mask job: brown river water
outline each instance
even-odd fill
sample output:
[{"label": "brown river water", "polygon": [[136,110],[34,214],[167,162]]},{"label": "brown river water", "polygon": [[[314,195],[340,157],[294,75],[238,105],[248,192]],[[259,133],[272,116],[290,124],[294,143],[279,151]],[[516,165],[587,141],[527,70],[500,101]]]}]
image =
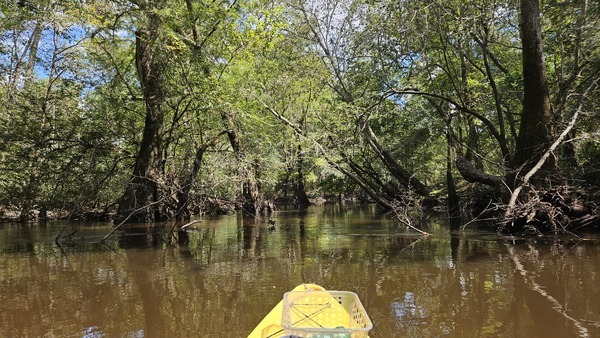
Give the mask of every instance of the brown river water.
[{"label": "brown river water", "polygon": [[451,237],[443,221],[427,220],[426,230],[433,234],[424,238],[402,227],[388,215],[378,215],[372,207],[312,207],[306,212],[280,210],[274,215],[275,231],[253,218],[236,215],[208,217],[187,232],[168,237],[145,226],[138,226],[126,232],[118,232],[104,246],[97,241],[112,228],[109,224],[70,222],[66,232],[76,231],[74,237],[61,248],[55,245],[54,238],[65,222],[29,225],[0,224],[0,337],[245,337],[282,297],[283,293],[304,282],[314,282],[328,289],[353,291],[358,294],[374,325],[369,337],[600,337],[600,236],[590,236],[586,238],[558,237],[529,239],[501,237],[493,233],[467,229]]}]

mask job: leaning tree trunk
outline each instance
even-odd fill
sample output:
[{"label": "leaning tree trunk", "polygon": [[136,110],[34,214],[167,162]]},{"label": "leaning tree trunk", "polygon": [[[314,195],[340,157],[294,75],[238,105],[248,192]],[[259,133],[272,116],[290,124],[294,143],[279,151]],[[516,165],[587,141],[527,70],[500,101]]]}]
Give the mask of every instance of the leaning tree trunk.
[{"label": "leaning tree trunk", "polygon": [[160,25],[156,14],[151,13],[147,30],[140,30],[136,32],[136,51],[135,55],[138,73],[146,108],[146,115],[142,141],[135,163],[131,180],[119,202],[117,219],[132,222],[151,222],[160,219],[158,186],[162,169],[161,133],[164,117],[163,105],[164,101],[162,70],[161,63],[157,58],[156,42],[158,38]]},{"label": "leaning tree trunk", "polygon": [[[543,58],[543,50],[541,30],[539,5],[538,0],[521,0],[520,31],[522,43],[522,55],[524,86],[523,108],[519,133],[517,139],[515,152],[512,163],[515,169],[520,169],[525,172],[533,167],[550,145],[552,116],[546,70]],[[544,170],[540,171],[541,176],[547,175],[554,166],[554,161],[550,158],[544,165]]]},{"label": "leaning tree trunk", "polygon": [[187,177],[183,182],[181,187],[177,193],[177,205],[176,220],[189,220],[191,217],[191,212],[189,208],[190,196],[190,192],[196,180],[196,178],[200,171],[204,154],[209,145],[201,145],[196,151],[191,171]]},{"label": "leaning tree trunk", "polygon": [[368,142],[386,167],[392,175],[394,177],[405,187],[409,189],[413,189],[419,196],[428,196],[430,189],[411,173],[401,166],[381,144],[371,128],[367,117],[363,117],[360,122]]},{"label": "leaning tree trunk", "polygon": [[[387,210],[393,210],[393,205],[386,199],[380,196],[376,190],[371,188],[365,181],[345,168],[339,163],[331,158],[320,143],[313,139],[307,138],[315,145],[328,164],[340,172],[356,184],[380,206]],[[286,125],[292,129],[300,138],[306,138],[306,137],[302,129],[292,123],[287,119],[265,103],[265,108]],[[341,155],[344,157],[344,162],[350,163],[342,151]]]}]

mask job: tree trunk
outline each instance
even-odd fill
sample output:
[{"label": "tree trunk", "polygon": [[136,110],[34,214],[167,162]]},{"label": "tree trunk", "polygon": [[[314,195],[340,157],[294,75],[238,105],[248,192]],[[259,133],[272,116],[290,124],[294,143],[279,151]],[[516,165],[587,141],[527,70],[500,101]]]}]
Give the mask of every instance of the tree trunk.
[{"label": "tree trunk", "polygon": [[306,193],[305,188],[303,175],[304,159],[304,154],[301,145],[298,145],[297,162],[297,182],[295,192],[294,204],[300,209],[305,209],[311,204]]},{"label": "tree trunk", "polygon": [[41,18],[37,20],[36,25],[33,31],[31,40],[32,39],[31,43],[29,47],[29,54],[27,62],[25,69],[25,83],[26,81],[25,87],[33,78],[34,73],[34,69],[36,62],[38,49],[42,33],[42,23]]},{"label": "tree trunk", "polygon": [[345,163],[349,166],[351,171],[347,170],[336,162],[327,157],[326,158],[327,162],[359,186],[361,190],[381,207],[386,210],[393,210],[392,202],[395,198],[386,192],[383,184],[379,181],[376,183],[371,182],[369,178],[376,180],[377,178],[365,172],[365,170],[351,160],[343,151],[340,155],[341,155]]},{"label": "tree trunk", "polygon": [[[543,56],[543,47],[542,42],[539,5],[538,0],[521,0],[520,28],[523,51],[522,55],[524,86],[523,107],[520,128],[512,165],[526,172],[537,162],[548,147],[551,139],[551,124],[552,116],[546,72]],[[549,158],[540,174],[546,177],[554,165],[554,160]]]},{"label": "tree trunk", "polygon": [[451,128],[450,119],[448,119],[447,126],[446,138],[447,142],[446,175],[446,183],[448,192],[447,203],[450,225],[450,230],[453,231],[459,230],[461,224],[460,205],[460,200],[456,188],[452,172],[452,158],[454,153],[453,148],[453,144],[450,132]]},{"label": "tree trunk", "polygon": [[366,117],[364,117],[361,122],[362,128],[369,143],[393,176],[403,185],[407,188],[412,189],[420,196],[427,196],[429,193],[429,188],[417,179],[414,174],[409,173],[406,169],[399,165],[387,150],[385,150],[372,130]]},{"label": "tree trunk", "polygon": [[138,74],[146,107],[146,115],[142,141],[135,163],[131,180],[119,202],[117,219],[126,219],[131,222],[151,222],[160,219],[158,185],[161,180],[162,157],[161,144],[161,133],[164,117],[163,105],[164,99],[162,65],[157,55],[158,51],[156,43],[159,37],[160,21],[155,12],[151,12],[147,30],[140,30],[136,32],[136,47],[135,56]]},{"label": "tree trunk", "polygon": [[244,154],[241,147],[240,141],[236,132],[232,117],[229,113],[221,112],[221,118],[226,129],[226,132],[236,159],[239,175],[242,179],[242,186],[239,197],[241,200],[242,211],[248,214],[258,216],[262,213],[269,211],[270,205],[264,199],[256,177],[257,173],[257,166],[255,162],[253,165],[247,165],[244,161]]},{"label": "tree trunk", "polygon": [[[467,114],[466,118],[467,126],[467,136],[465,142],[466,143],[465,156],[468,160],[475,164],[476,168],[483,169],[483,164],[478,155],[479,151],[479,136],[476,129],[473,116]],[[468,79],[469,71],[467,64],[466,57],[461,54],[461,84],[463,91],[461,100],[464,106],[468,109],[472,108],[471,98],[472,94],[469,88]],[[446,135],[449,143],[451,135]],[[452,162],[450,158],[448,159]]]},{"label": "tree trunk", "polygon": [[188,176],[184,181],[181,187],[177,193],[177,204],[176,220],[189,220],[191,217],[191,213],[189,209],[190,192],[193,185],[200,170],[202,164],[203,156],[207,148],[207,145],[201,145],[197,150],[194,159],[191,171]]},{"label": "tree trunk", "polygon": [[246,214],[253,215],[257,217],[268,212],[264,207],[266,206],[256,175],[257,171],[258,171],[256,163],[249,168],[243,166],[244,181],[242,185],[242,209]]}]

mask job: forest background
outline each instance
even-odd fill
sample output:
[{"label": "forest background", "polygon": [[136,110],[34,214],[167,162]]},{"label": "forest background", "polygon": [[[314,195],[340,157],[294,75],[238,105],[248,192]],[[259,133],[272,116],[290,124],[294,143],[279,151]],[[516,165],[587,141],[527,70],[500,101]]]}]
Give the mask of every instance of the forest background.
[{"label": "forest background", "polygon": [[531,233],[570,231],[599,227],[600,154],[598,77],[600,70],[600,3],[587,0],[479,0],[475,1],[265,0],[98,0],[80,1],[22,0],[0,2],[0,201],[2,218],[28,220],[54,218],[113,218],[120,222],[153,222],[169,219],[185,220],[198,213],[238,209],[257,216],[274,210],[273,201],[291,202],[302,208],[319,199],[357,199],[394,212],[402,222],[411,225],[410,208],[442,205],[455,228],[472,219],[489,219],[500,230]]}]

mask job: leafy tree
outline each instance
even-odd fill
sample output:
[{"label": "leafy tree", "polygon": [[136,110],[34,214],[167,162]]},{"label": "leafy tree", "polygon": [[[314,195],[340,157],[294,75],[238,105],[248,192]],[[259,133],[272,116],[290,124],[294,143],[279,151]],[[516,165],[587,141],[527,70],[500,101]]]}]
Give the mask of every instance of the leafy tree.
[{"label": "leafy tree", "polygon": [[0,203],[16,207],[24,220],[33,217],[34,211],[57,210],[110,212],[117,203],[119,220],[154,221],[171,217],[187,220],[208,199],[218,197],[254,214],[271,209],[271,201],[292,192],[292,200],[305,207],[311,196],[355,193],[390,210],[426,198],[448,196],[450,213],[456,217],[461,204],[479,200],[480,183],[491,187],[497,202],[506,202],[510,188],[522,187],[539,170],[533,188],[542,189],[547,181],[562,183],[579,175],[593,184],[598,161],[597,132],[597,77],[599,60],[598,5],[591,1],[545,2],[541,6],[535,1],[478,0],[467,3],[453,0],[402,1],[324,0],[180,1],[141,0],[93,1],[74,4],[46,1],[7,2],[0,5],[2,11],[0,59],[1,126]]},{"label": "leafy tree", "polygon": [[140,15],[135,34],[135,58],[140,87],[146,108],[145,120],[142,139],[136,159],[132,175],[132,179],[119,203],[118,218],[123,219],[128,217],[133,221],[152,221],[160,219],[159,209],[156,205],[160,200],[157,186],[161,180],[161,169],[163,164],[162,137],[162,129],[164,121],[165,90],[164,85],[164,69],[168,57],[160,52],[164,47],[161,33],[163,25],[160,11],[164,9],[166,4],[162,1],[151,1],[138,4]]}]

